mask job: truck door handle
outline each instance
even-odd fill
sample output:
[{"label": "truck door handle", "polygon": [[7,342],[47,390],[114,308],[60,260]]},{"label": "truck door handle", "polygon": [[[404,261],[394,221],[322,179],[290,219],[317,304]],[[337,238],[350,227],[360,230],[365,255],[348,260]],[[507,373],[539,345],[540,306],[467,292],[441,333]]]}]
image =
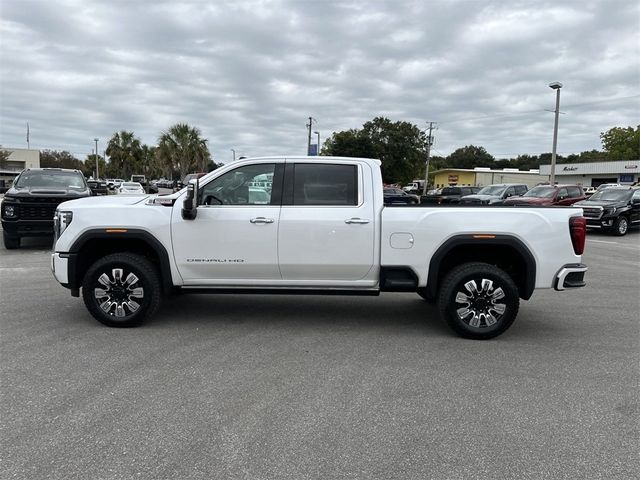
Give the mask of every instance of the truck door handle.
[{"label": "truck door handle", "polygon": [[253,224],[269,224],[274,223],[274,220],[270,218],[261,217],[258,217],[250,219],[250,222]]},{"label": "truck door handle", "polygon": [[366,219],[356,218],[346,219],[345,222],[347,224],[368,224],[370,220]]}]

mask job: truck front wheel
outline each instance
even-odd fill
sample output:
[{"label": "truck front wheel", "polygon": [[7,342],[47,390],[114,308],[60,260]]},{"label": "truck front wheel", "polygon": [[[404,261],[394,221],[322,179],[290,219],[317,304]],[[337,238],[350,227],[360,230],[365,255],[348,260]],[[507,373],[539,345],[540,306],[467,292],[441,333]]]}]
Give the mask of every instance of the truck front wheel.
[{"label": "truck front wheel", "polygon": [[145,258],[139,255],[128,253],[114,253],[106,256],[98,260],[90,266],[84,277],[82,285],[82,294],[85,305],[91,314],[100,322],[111,327],[132,327],[140,325],[145,318],[154,314],[159,307],[161,295],[161,286],[156,268]]},{"label": "truck front wheel", "polygon": [[612,230],[613,234],[617,236],[623,236],[627,233],[628,229],[628,222],[627,218],[621,215],[617,218],[615,222]]},{"label": "truck front wheel", "polygon": [[493,338],[501,334],[509,328],[517,316],[519,305],[519,296],[517,287],[511,277],[504,271],[492,265],[484,263],[467,263],[456,267],[447,274],[443,282],[438,295],[438,307],[441,314],[451,328],[462,337],[481,340]]}]

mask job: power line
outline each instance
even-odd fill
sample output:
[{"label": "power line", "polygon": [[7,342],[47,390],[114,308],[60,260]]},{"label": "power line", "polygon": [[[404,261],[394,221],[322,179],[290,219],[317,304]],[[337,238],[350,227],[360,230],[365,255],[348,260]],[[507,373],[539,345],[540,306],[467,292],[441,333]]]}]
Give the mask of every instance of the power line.
[{"label": "power line", "polygon": [[[498,113],[481,116],[450,120],[441,122],[439,123],[447,124],[460,122],[502,117],[517,116],[526,115],[534,113],[540,113],[546,110],[541,108],[539,109],[519,112],[505,113]],[[616,97],[577,104],[563,106],[563,109],[579,108],[596,104],[607,103],[623,100],[627,100],[640,97],[640,94],[636,95],[621,97]]]}]

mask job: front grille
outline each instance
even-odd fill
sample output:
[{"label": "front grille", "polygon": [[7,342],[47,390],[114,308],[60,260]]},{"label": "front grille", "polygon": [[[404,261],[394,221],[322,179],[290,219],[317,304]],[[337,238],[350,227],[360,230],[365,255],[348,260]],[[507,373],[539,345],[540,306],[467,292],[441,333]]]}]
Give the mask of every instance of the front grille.
[{"label": "front grille", "polygon": [[603,208],[601,207],[582,207],[583,209],[584,216],[585,218],[594,219],[600,219],[602,216],[603,212]]},{"label": "front grille", "polygon": [[54,215],[55,210],[57,205],[20,205],[18,211],[18,215],[20,219],[34,219],[41,220],[45,219],[48,220],[52,220]]},{"label": "front grille", "polygon": [[69,200],[66,198],[55,199],[49,198],[28,197],[26,198],[21,198],[20,203],[16,204],[18,216],[18,219],[27,220],[52,220],[57,206],[64,201]]}]

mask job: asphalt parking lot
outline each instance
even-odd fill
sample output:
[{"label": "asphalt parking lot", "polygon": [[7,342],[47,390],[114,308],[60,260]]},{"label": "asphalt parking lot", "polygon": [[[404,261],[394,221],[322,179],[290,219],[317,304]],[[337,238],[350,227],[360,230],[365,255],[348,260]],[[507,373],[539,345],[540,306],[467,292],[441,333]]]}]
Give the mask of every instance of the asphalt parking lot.
[{"label": "asphalt parking lot", "polygon": [[1,387],[0,410],[1,479],[214,479],[400,478],[404,479],[511,478],[638,478],[640,336],[639,331],[640,229],[620,238],[590,231],[584,261],[590,268],[587,288],[571,292],[542,291],[523,304],[517,321],[506,334],[487,343],[456,338],[437,317],[436,310],[414,294],[385,294],[380,297],[180,296],[165,302],[158,316],[139,329],[109,329],[94,321],[81,302],[56,283],[49,272],[48,241],[30,240],[18,251],[0,250]]}]

